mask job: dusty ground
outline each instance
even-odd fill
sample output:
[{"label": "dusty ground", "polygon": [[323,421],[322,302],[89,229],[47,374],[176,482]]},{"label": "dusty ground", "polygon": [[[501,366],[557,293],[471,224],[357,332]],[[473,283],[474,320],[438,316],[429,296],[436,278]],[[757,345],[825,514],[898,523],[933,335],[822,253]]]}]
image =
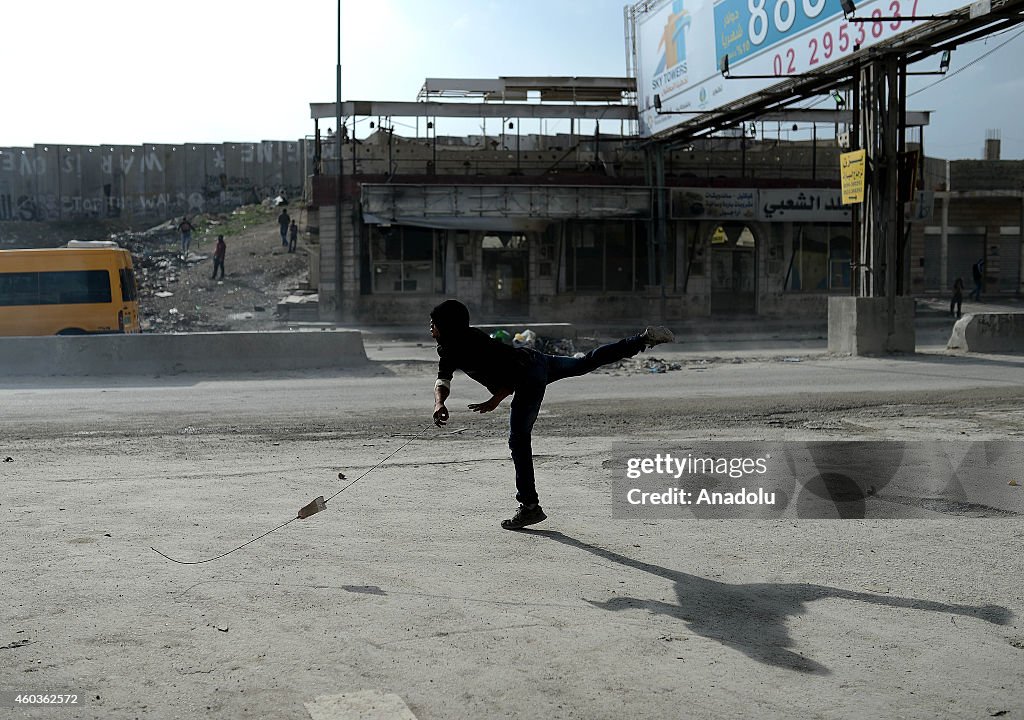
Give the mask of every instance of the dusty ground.
[{"label": "dusty ground", "polygon": [[[1024,361],[1016,357],[758,360],[704,364],[679,352],[660,353],[683,371],[592,375],[552,386],[538,424],[535,451],[548,520],[531,533],[507,533],[496,526],[512,507],[511,469],[503,436],[508,409],[478,417],[463,407],[482,398],[465,378],[454,385],[452,422],[446,433],[429,426],[432,368],[412,345],[405,360],[374,363],[362,370],[313,376],[141,379],[113,384],[59,379],[0,387],[2,483],[0,541],[7,550],[0,635],[1,689],[79,693],[84,703],[76,710],[19,710],[15,717],[170,718],[197,716],[307,718],[305,704],[320,695],[370,690],[398,693],[419,718],[614,718],[719,717],[900,718],[1023,717],[1024,522],[935,511],[914,520],[814,521],[610,521],[608,450],[622,439],[642,439],[667,450],[685,438],[1018,439],[1024,436]],[[340,491],[339,470],[354,479],[397,450],[399,454],[329,503],[327,510],[215,562],[184,567],[161,558],[149,546],[188,561],[226,551],[286,521],[311,498]]]}]

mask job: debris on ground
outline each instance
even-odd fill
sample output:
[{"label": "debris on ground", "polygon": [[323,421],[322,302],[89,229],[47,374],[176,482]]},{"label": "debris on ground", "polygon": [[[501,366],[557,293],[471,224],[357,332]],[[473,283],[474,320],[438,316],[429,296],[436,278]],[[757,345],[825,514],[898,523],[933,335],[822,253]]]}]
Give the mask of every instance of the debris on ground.
[{"label": "debris on ground", "polygon": [[525,347],[526,348],[534,348],[537,341],[537,334],[533,331],[528,329],[514,335],[512,342],[513,346],[517,348]]},{"label": "debris on ground", "polygon": [[[143,332],[185,332],[275,328],[283,321],[318,320],[317,295],[308,290],[309,250],[301,243],[297,252],[289,253],[282,248],[273,204],[266,202],[258,205],[244,206],[227,213],[190,215],[195,228],[190,251],[182,258],[176,218],[141,231],[117,231],[108,237],[131,252],[139,288],[140,315]],[[224,279],[212,279],[212,248],[222,233],[227,244]],[[304,293],[302,317],[264,312],[266,307],[278,307],[282,297],[289,298]],[[294,210],[301,228],[306,226],[300,210]]]},{"label": "debris on ground", "polygon": [[287,296],[278,302],[276,310],[277,314],[282,320],[291,321],[316,321],[319,317],[319,294],[312,291],[297,291]]},{"label": "debris on ground", "polygon": [[557,338],[537,337],[535,343],[535,348],[541,352],[552,355],[567,356],[575,356],[577,353],[577,348],[572,339],[566,338]]},{"label": "debris on ground", "polygon": [[650,374],[660,374],[684,369],[683,363],[668,361],[653,357],[641,358],[629,358],[600,368],[595,372],[603,372],[615,375]]}]

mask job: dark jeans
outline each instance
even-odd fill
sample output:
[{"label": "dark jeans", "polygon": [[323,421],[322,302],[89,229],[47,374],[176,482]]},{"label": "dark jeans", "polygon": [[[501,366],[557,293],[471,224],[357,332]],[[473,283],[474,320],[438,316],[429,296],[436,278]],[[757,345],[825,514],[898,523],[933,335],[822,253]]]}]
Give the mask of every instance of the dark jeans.
[{"label": "dark jeans", "polygon": [[950,313],[958,318],[962,316],[962,295],[958,294],[952,297],[950,305]]},{"label": "dark jeans", "polygon": [[215,279],[219,270],[222,280],[224,276],[224,260],[214,257],[213,261],[214,263],[212,279]]},{"label": "dark jeans", "polygon": [[515,390],[511,404],[509,446],[516,473],[517,501],[528,505],[538,502],[532,452],[532,431],[548,384],[569,377],[584,375],[600,367],[635,355],[645,349],[645,342],[639,334],[616,342],[598,347],[581,358],[548,355],[531,350],[531,361],[527,377]]},{"label": "dark jeans", "polygon": [[297,236],[291,236],[288,248],[289,253],[295,252],[297,243]]}]

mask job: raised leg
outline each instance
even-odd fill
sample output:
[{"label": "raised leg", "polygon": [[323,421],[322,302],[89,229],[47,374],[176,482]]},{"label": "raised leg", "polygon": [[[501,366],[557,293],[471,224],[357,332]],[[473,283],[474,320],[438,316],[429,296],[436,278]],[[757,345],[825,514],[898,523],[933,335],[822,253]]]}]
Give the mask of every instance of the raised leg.
[{"label": "raised leg", "polygon": [[584,375],[602,366],[609,364],[634,356],[646,348],[647,343],[640,333],[624,339],[598,347],[580,358],[556,356],[546,356],[548,368],[548,382],[554,382],[563,378]]}]

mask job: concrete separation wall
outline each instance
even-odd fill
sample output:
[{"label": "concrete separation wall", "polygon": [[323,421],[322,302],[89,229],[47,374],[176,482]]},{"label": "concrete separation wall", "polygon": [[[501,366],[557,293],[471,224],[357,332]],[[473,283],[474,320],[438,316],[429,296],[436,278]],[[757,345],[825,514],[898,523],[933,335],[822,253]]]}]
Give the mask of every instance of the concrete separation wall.
[{"label": "concrete separation wall", "polygon": [[1024,313],[980,313],[964,315],[954,325],[950,339],[947,345],[947,349],[958,349],[970,352],[992,353],[999,352],[1024,352]]},{"label": "concrete separation wall", "polygon": [[183,145],[149,144],[138,146],[73,146],[58,144],[27,147],[0,147],[0,221],[60,221],[104,218],[137,219],[165,219],[187,213],[225,211],[244,204],[254,203],[283,191],[290,197],[300,197],[313,164],[314,142],[302,139],[294,141],[271,141],[211,144],[187,143]]},{"label": "concrete separation wall", "polygon": [[264,372],[351,367],[368,363],[360,331],[326,331],[110,335],[27,337],[0,338],[0,366],[5,376],[130,376],[198,373]]}]

